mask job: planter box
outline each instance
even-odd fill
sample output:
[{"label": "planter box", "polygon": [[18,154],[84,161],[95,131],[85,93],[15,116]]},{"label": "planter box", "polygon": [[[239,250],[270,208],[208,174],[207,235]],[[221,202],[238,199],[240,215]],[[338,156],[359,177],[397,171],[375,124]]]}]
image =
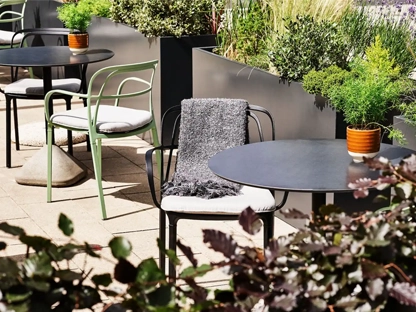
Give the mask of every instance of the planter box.
[{"label": "planter box", "polygon": [[[393,127],[396,129],[401,130],[405,137],[407,141],[407,143],[404,147],[411,149],[416,151],[416,129],[415,127],[410,125],[405,122],[405,118],[402,116],[394,116],[393,121]],[[394,140],[393,143],[395,145],[399,145],[397,141]]]},{"label": "planter box", "polygon": [[[325,104],[325,98],[308,94],[298,82],[288,82],[273,74],[236,62],[202,49],[193,49],[193,97],[212,97],[241,98],[246,99],[249,103],[262,106],[269,110],[276,122],[276,139],[323,139],[346,138],[346,125],[341,114],[337,113]],[[355,200],[352,193],[327,194],[327,203],[334,203],[349,212],[361,210],[384,208],[385,203],[373,205],[372,200],[376,194],[372,194],[366,199]],[[290,193],[288,200],[285,207],[294,207],[307,213],[311,212],[311,195],[306,193]],[[288,220],[278,213],[280,218],[298,228],[304,226],[303,221]],[[264,130],[266,134],[270,133],[270,127],[265,123]],[[282,196],[283,192],[276,192],[277,203]]]}]

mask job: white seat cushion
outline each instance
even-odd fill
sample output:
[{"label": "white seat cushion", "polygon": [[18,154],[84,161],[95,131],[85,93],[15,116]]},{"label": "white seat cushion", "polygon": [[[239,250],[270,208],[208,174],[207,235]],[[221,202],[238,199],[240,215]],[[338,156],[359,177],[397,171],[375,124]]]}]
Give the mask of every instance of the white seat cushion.
[{"label": "white seat cushion", "polygon": [[[8,31],[0,30],[0,44],[4,45],[7,44],[11,45],[11,41],[14,34],[14,32],[10,31]],[[16,44],[20,43],[23,37],[23,34],[17,34],[14,39],[12,43]]]},{"label": "white seat cushion", "polygon": [[[150,123],[153,120],[152,115],[149,111],[132,109],[123,107],[104,105],[100,105],[97,120],[97,132],[102,133],[123,133],[138,129],[143,127]],[[51,120],[54,124],[63,126],[86,130],[88,130],[88,125],[87,108],[81,108],[57,113],[51,116]],[[93,106],[91,111],[95,112],[95,107]]]},{"label": "white seat cushion", "polygon": [[[4,93],[7,94],[36,95],[44,95],[43,86],[43,80],[39,79],[25,78],[26,79],[21,79],[8,85],[4,89]],[[74,78],[69,78],[65,79],[52,79],[52,89],[60,89],[73,92],[77,92],[80,90],[81,80]]]},{"label": "white seat cushion", "polygon": [[256,212],[266,212],[273,211],[276,209],[274,197],[269,190],[246,186],[242,186],[241,191],[241,195],[233,196],[225,196],[220,198],[208,199],[192,196],[167,196],[162,198],[161,204],[162,210],[185,213],[208,214],[240,214],[245,208],[250,207]]}]

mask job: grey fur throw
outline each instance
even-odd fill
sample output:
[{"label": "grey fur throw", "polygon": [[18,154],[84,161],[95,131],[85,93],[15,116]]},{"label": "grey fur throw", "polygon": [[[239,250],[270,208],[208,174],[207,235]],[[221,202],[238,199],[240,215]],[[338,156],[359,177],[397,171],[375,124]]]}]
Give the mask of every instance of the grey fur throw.
[{"label": "grey fur throw", "polygon": [[225,180],[215,175],[208,167],[208,159],[220,151],[233,147],[243,145],[245,141],[247,122],[246,110],[248,106],[247,101],[238,99],[195,99],[182,100],[181,107],[181,117],[176,168],[173,179],[162,186],[162,195],[196,196],[204,198],[215,198],[230,195],[235,195],[239,193],[240,185]]}]

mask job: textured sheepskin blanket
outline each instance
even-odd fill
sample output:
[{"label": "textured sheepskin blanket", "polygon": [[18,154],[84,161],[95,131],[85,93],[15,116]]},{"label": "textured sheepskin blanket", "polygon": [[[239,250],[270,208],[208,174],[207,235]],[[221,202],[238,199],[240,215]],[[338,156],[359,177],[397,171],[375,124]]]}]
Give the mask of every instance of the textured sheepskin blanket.
[{"label": "textured sheepskin blanket", "polygon": [[196,196],[204,198],[215,198],[230,195],[235,195],[239,193],[240,185],[225,180],[215,175],[208,167],[208,160],[217,153],[228,148],[243,145],[245,141],[247,125],[247,119],[246,110],[248,106],[247,101],[238,99],[188,99],[181,102],[181,117],[176,168],[172,180],[164,184],[162,188],[163,196],[173,195],[184,196]]}]

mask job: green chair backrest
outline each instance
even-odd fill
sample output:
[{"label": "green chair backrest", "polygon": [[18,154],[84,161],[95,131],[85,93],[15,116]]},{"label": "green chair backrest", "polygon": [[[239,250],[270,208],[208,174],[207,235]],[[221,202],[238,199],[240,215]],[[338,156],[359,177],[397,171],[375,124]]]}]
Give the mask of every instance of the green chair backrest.
[{"label": "green chair backrest", "polygon": [[[24,27],[24,14],[27,0],[0,0],[0,10],[2,10],[2,8],[6,7],[6,10],[0,13],[0,23],[6,23],[21,22],[21,29],[25,28]],[[16,5],[21,5],[20,9],[18,11],[17,9],[13,10],[11,6],[18,6]]]},{"label": "green chair backrest", "polygon": [[[93,123],[92,127],[95,132],[95,124],[97,120],[98,108],[103,100],[109,100],[114,101],[114,105],[118,106],[121,100],[125,98],[137,97],[144,94],[149,93],[149,99],[148,106],[151,113],[153,116],[152,92],[154,76],[158,64],[158,60],[153,60],[140,63],[128,64],[111,66],[103,68],[94,73],[89,82],[87,93],[87,97],[88,117]],[[136,91],[126,91],[122,89],[129,83],[138,83],[143,88]],[[124,77],[131,73],[135,75],[142,71],[150,71],[150,77],[145,79],[134,76]],[[121,81],[117,81],[118,86],[117,91],[110,94],[107,93],[109,88],[113,89],[115,77],[122,75]],[[102,81],[103,74],[105,77],[98,92],[93,92],[93,87],[95,80]],[[93,110],[91,108],[94,104],[97,109]]]}]

